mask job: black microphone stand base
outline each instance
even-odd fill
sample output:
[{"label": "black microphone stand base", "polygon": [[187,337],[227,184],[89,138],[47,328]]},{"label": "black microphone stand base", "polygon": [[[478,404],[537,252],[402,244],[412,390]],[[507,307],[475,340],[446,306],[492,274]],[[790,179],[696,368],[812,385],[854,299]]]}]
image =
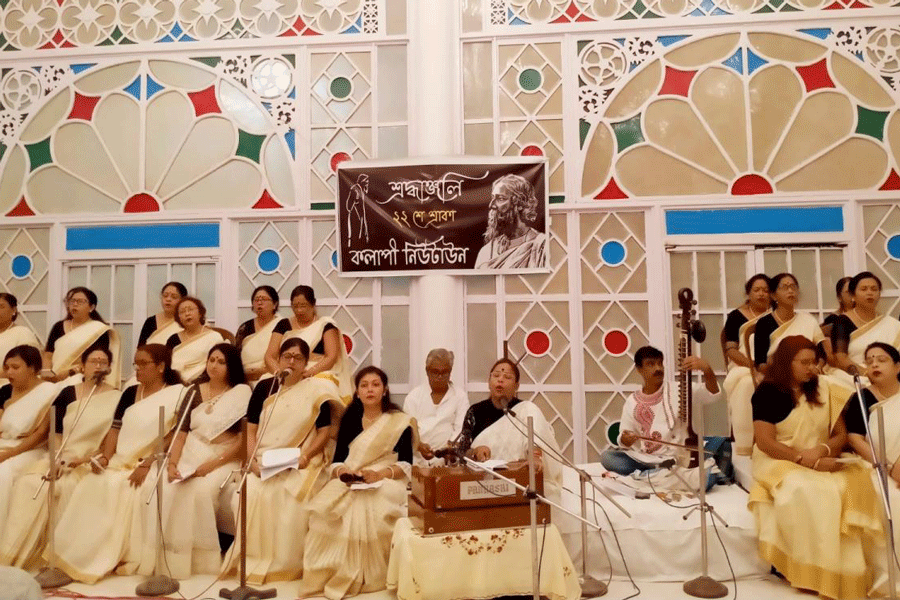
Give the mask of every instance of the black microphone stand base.
[{"label": "black microphone stand base", "polygon": [[231,600],[243,600],[258,599],[260,600],[274,598],[278,595],[276,589],[257,590],[244,585],[231,590],[225,589],[220,590],[219,597]]},{"label": "black microphone stand base", "polygon": [[582,591],[581,598],[594,598],[606,595],[608,591],[608,586],[603,582],[597,580],[587,575],[579,579]]},{"label": "black microphone stand base", "polygon": [[154,575],[149,577],[142,583],[137,586],[136,591],[136,595],[143,597],[153,597],[162,596],[174,593],[179,590],[180,584],[176,581],[165,575]]},{"label": "black microphone stand base", "polygon": [[683,591],[688,595],[699,598],[720,598],[725,597],[728,593],[728,588],[719,582],[709,577],[704,575],[684,583],[683,586]]},{"label": "black microphone stand base", "polygon": [[46,567],[39,572],[34,578],[42,589],[53,589],[65,586],[73,582],[73,579],[60,569],[52,567]]}]

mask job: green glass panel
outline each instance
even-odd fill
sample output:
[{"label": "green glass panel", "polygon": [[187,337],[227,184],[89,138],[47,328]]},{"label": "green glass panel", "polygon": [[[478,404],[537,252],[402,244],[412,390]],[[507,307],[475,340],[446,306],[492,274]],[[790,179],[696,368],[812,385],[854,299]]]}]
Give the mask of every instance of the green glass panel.
[{"label": "green glass panel", "polygon": [[45,164],[52,162],[50,143],[50,136],[44,140],[40,142],[26,146],[29,155],[30,163],[30,169],[32,172],[39,167]]},{"label": "green glass panel", "polygon": [[579,119],[580,148],[583,148],[588,135],[591,129],[591,125],[584,119]]},{"label": "green glass panel", "polygon": [[218,57],[197,57],[193,59],[214,69],[217,66],[221,59]]},{"label": "green glass panel", "polygon": [[249,133],[239,129],[239,140],[236,155],[245,157],[259,164],[260,153],[262,145],[266,138],[266,135],[257,135]]},{"label": "green glass panel", "polygon": [[640,121],[641,119],[641,113],[628,120],[612,124],[613,129],[616,136],[618,150],[619,154],[632,145],[643,142],[644,138],[642,134]]},{"label": "green glass panel", "polygon": [[537,90],[542,85],[542,74],[537,69],[529,68],[522,71],[519,75],[519,86],[525,91],[531,92]]},{"label": "green glass panel", "polygon": [[864,135],[868,135],[880,141],[883,141],[885,123],[888,116],[888,112],[874,111],[861,106],[857,106],[858,120],[856,133]]},{"label": "green glass panel", "polygon": [[553,195],[549,197],[549,203],[552,204],[561,204],[565,202],[565,196],[563,195]]},{"label": "green glass panel", "polygon": [[340,76],[333,79],[330,84],[330,91],[333,97],[340,100],[347,98],[352,93],[352,83],[348,78]]},{"label": "green glass panel", "polygon": [[310,204],[312,210],[334,210],[336,204],[332,202],[314,202]]}]

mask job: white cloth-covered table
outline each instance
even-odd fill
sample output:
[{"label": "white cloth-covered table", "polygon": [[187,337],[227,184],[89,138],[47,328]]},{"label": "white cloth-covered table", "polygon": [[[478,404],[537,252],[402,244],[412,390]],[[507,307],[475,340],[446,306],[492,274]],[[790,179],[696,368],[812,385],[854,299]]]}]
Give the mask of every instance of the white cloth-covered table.
[{"label": "white cloth-covered table", "polygon": [[[498,529],[425,536],[415,529],[408,518],[402,518],[397,523],[393,535],[387,579],[387,589],[396,590],[398,600],[444,600],[479,599],[507,595],[532,595],[531,528]],[[553,600],[573,600],[581,597],[578,575],[566,549],[558,529],[552,524],[538,529],[538,543],[544,544],[541,565],[540,594]]]}]

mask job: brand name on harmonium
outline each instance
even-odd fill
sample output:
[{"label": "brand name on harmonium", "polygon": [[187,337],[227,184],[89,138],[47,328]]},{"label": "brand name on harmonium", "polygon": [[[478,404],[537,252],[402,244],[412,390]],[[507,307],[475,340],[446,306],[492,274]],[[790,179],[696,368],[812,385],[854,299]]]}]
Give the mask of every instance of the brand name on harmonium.
[{"label": "brand name on harmonium", "polygon": [[483,499],[500,496],[510,496],[515,495],[516,489],[513,485],[506,481],[495,479],[487,479],[489,480],[461,482],[460,487],[460,500],[472,500]]},{"label": "brand name on harmonium", "polygon": [[401,254],[406,266],[419,265],[465,264],[468,248],[457,246],[450,242],[444,242],[443,236],[437,240],[419,243],[405,242],[402,250],[397,246],[396,239],[390,238],[388,249],[377,249],[349,250],[350,262],[355,265],[396,266]]}]

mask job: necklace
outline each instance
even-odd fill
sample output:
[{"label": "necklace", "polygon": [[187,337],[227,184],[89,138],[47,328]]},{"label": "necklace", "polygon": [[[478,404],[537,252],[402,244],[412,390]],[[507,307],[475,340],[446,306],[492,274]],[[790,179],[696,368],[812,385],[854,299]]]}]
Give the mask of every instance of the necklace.
[{"label": "necklace", "polygon": [[751,314],[753,319],[755,319],[759,317],[762,313],[757,314],[754,310],[749,302],[748,303],[746,307],[747,309]]},{"label": "necklace", "polygon": [[380,418],[380,414],[374,417],[366,417],[365,414],[362,418],[362,422],[363,426],[364,429],[371,425]]},{"label": "necklace", "polygon": [[786,319],[782,319],[779,317],[777,309],[771,312],[774,318],[779,325],[783,324],[793,316],[789,317]]},{"label": "necklace", "polygon": [[[219,393],[214,396],[208,400],[204,401],[207,405],[205,409],[206,414],[211,414],[216,404],[219,400],[228,390],[228,388]],[[210,388],[210,392],[212,391]]]},{"label": "necklace", "polygon": [[862,325],[868,324],[870,322],[874,319],[876,315],[871,318],[867,320],[862,317],[857,311],[856,307],[855,306],[852,310],[856,317],[860,320]]}]

